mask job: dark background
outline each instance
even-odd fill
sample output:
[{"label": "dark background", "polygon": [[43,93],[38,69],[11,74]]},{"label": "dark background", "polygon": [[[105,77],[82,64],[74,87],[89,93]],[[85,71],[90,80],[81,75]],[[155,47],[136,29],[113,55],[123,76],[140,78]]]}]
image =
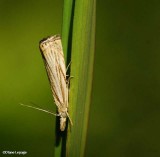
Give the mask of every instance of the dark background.
[{"label": "dark background", "polygon": [[[159,124],[160,118],[159,105],[160,99],[159,95],[160,83],[160,75],[159,71],[160,67],[160,4],[159,0],[140,0],[121,1],[115,0],[97,0],[97,16],[96,39],[96,46],[94,72],[92,100],[85,156],[90,157],[104,156],[109,157],[160,157],[160,138],[159,134],[160,130]],[[0,153],[4,150],[22,151],[24,150],[28,152],[27,156],[32,157],[38,156],[41,157],[52,157],[54,153],[54,134],[55,118],[47,114],[34,110],[20,106],[19,103],[30,104],[28,103],[33,102],[42,107],[55,112],[56,109],[54,105],[47,77],[39,50],[38,45],[39,40],[51,34],[57,34],[61,33],[63,1],[55,0],[40,1],[32,0],[0,0],[0,100]]]}]

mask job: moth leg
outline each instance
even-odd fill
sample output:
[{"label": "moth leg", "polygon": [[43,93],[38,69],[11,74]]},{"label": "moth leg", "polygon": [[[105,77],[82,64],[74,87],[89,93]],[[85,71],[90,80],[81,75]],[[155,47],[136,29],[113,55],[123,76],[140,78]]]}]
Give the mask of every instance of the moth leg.
[{"label": "moth leg", "polygon": [[66,68],[66,74],[72,62],[70,60],[70,62]]},{"label": "moth leg", "polygon": [[72,62],[70,60],[70,62],[67,67],[66,70],[66,77],[70,76],[68,77],[70,78],[67,78],[66,82],[68,85],[69,86],[70,79],[74,77],[75,76],[71,76],[67,75],[67,72]]},{"label": "moth leg", "polygon": [[[68,102],[69,88],[69,83],[71,78],[70,76],[68,81],[67,79],[66,86],[67,90],[66,94],[67,102],[66,101],[67,106],[67,110],[68,110]],[[66,114],[69,119],[71,125],[73,125],[72,121],[67,111],[66,113]]]},{"label": "moth leg", "polygon": [[74,79],[74,76],[70,76],[66,81],[67,86],[69,86],[70,81],[73,77]]},{"label": "moth leg", "polygon": [[68,117],[71,124],[73,127],[73,123],[68,113],[69,112],[66,112],[67,116]]}]

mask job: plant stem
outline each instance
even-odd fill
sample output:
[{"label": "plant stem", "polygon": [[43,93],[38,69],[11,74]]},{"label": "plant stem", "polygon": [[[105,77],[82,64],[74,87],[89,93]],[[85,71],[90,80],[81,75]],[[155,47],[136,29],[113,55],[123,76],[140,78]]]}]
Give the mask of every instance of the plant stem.
[{"label": "plant stem", "polygon": [[[57,151],[62,150],[61,156],[74,157],[83,157],[84,155],[87,130],[89,114],[90,102],[92,85],[93,67],[94,56],[95,36],[96,0],[64,0],[63,16],[62,37],[63,50],[64,50],[67,65],[71,60],[71,66],[69,71],[70,75],[74,77],[70,82],[69,103],[69,114],[73,122],[73,126],[69,125],[67,131],[63,137],[62,135],[62,144],[56,148]],[[55,154],[58,155],[58,153]]]}]

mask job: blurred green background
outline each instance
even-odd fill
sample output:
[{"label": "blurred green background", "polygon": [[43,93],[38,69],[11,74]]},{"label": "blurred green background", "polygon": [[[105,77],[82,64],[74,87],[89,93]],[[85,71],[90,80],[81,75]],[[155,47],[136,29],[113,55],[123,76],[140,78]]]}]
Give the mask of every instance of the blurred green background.
[{"label": "blurred green background", "polygon": [[[160,100],[159,94],[160,84],[160,75],[159,71],[160,67],[160,1],[154,0],[150,1],[142,0],[141,1],[135,0],[128,1],[108,0],[106,1],[98,0],[97,5],[96,51],[95,58],[93,88],[91,110],[85,155],[87,157],[104,157],[160,157],[160,129],[159,125],[160,117],[160,108],[159,104]],[[24,151],[28,152],[27,156],[32,157],[38,156],[42,157],[46,156],[51,157],[54,155],[54,145],[55,117],[49,115],[42,112],[20,106],[19,103],[30,104],[28,103],[33,102],[41,107],[48,109],[54,112],[56,111],[43,63],[38,46],[39,40],[49,35],[61,33],[63,1],[55,0],[40,1],[32,0],[0,0],[0,93],[0,157],[3,150]]]}]

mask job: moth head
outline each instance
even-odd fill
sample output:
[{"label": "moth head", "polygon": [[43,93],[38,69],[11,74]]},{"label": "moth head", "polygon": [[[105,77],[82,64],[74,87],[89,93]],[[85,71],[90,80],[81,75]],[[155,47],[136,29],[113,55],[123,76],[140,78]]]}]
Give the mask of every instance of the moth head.
[{"label": "moth head", "polygon": [[68,114],[67,116],[67,111],[62,112],[64,111],[60,111],[59,114],[60,117],[63,118],[67,118]]}]

